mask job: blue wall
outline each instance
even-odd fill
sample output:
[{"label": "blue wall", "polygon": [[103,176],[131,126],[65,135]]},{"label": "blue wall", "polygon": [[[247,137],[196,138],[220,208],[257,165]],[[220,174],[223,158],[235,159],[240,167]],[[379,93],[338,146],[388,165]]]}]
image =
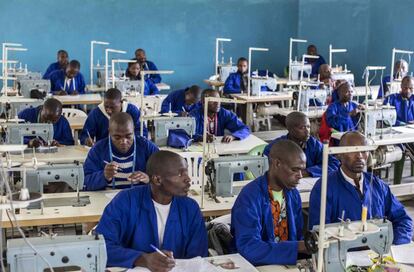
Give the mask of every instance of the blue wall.
[{"label": "blue wall", "polygon": [[174,69],[176,74],[164,77],[166,82],[176,88],[196,83],[204,85],[201,81],[214,72],[214,50],[216,37],[230,37],[234,41],[225,46],[226,59],[232,55],[234,60],[239,56],[247,54],[249,46],[271,47],[270,53],[256,53],[254,64],[260,62],[262,67],[282,72],[282,61],[287,62],[288,38],[297,31],[297,1],[279,0],[222,1],[176,0],[130,0],[126,1],[108,0],[67,0],[63,1],[45,0],[30,0],[8,1],[0,0],[0,41],[22,42],[30,51],[18,55],[19,59],[28,63],[31,71],[44,71],[49,63],[55,60],[55,52],[62,48],[67,49],[71,59],[78,59],[81,63],[81,69],[89,83],[89,40],[101,40],[111,42],[111,47],[128,51],[128,58],[133,57],[134,50],[139,47],[146,48],[148,58],[156,63],[159,69]]},{"label": "blue wall", "polygon": [[[389,66],[392,47],[412,49],[412,17],[410,13],[414,7],[414,1],[403,0],[229,0],[86,0],[11,0],[0,0],[0,41],[21,42],[30,50],[15,56],[29,65],[30,70],[43,72],[49,63],[55,61],[55,54],[58,49],[68,49],[71,59],[78,59],[82,65],[81,69],[89,84],[89,40],[101,40],[111,42],[111,47],[128,51],[127,58],[133,57],[134,50],[139,47],[146,48],[148,59],[155,61],[160,69],[174,69],[176,74],[164,77],[166,82],[177,88],[196,83],[204,85],[201,81],[213,73],[215,37],[228,37],[234,40],[225,44],[226,59],[232,55],[234,61],[241,55],[247,56],[248,46],[269,47],[269,52],[255,53],[252,67],[272,70],[280,75],[288,60],[289,37],[305,38],[319,47],[319,51],[328,59],[328,47],[330,42],[336,47],[347,48],[349,53],[336,56],[334,62],[340,64],[347,63],[349,68],[354,71],[359,83],[363,68],[368,64],[380,64]],[[297,52],[300,56],[305,50],[305,46],[300,46]]]},{"label": "blue wall", "polygon": [[[361,83],[361,73],[367,64],[367,54],[369,47],[369,14],[370,6],[369,1],[365,0],[311,0],[300,0],[299,13],[299,26],[298,33],[299,37],[306,38],[309,42],[317,45],[320,53],[325,57],[326,62],[329,62],[329,44],[332,44],[334,48],[346,48],[349,52],[333,54],[333,66],[347,64],[348,68],[355,74],[355,78],[358,83]],[[307,49],[304,45],[303,52]]]}]

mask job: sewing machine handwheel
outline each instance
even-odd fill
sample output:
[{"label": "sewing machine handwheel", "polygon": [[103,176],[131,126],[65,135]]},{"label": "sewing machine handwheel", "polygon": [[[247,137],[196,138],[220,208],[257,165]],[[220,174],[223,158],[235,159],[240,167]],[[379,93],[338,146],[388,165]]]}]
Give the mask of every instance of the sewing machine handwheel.
[{"label": "sewing machine handwheel", "polygon": [[318,240],[318,236],[316,232],[312,231],[309,231],[305,233],[305,235],[304,240],[306,249],[311,253],[313,254],[317,252],[318,250],[318,246],[317,244]]}]

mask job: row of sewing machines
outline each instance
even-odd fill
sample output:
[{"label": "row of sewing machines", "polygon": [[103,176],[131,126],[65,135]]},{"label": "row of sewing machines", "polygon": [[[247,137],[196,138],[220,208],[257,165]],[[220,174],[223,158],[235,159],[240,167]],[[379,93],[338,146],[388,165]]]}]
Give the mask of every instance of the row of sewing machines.
[{"label": "row of sewing machines", "polygon": [[[106,264],[105,242],[102,236],[66,236],[58,237],[48,235],[43,237],[33,238],[26,238],[37,248],[37,254],[21,239],[10,239],[7,248],[7,257],[11,272],[18,271],[41,271],[48,268],[48,264],[41,259],[42,255],[54,269],[58,268],[79,267],[85,271],[102,271]],[[358,228],[361,222],[347,222],[340,227],[345,229],[346,235],[343,240],[338,239],[340,224],[330,224],[326,226],[331,233],[332,240],[329,247],[325,250],[324,261],[326,267],[335,268],[346,263],[346,253],[349,249],[367,246],[381,255],[388,253],[392,238],[392,226],[387,220],[370,220],[370,231],[363,232]],[[237,194],[233,185],[239,181],[233,181],[235,173],[250,173],[254,176],[263,175],[268,168],[267,158],[259,156],[244,156],[227,156],[214,158],[208,161],[205,171],[210,178],[208,185],[209,192],[213,198],[217,196],[230,197]],[[17,201],[22,200],[17,196],[21,195],[21,188],[26,188],[32,193],[42,191],[45,185],[60,181],[72,184],[71,188],[78,191],[83,185],[83,170],[80,164],[71,164],[37,165],[33,162],[22,167],[17,167],[13,170],[25,174],[21,186],[13,188],[16,192],[13,199]],[[316,256],[318,230],[316,225],[312,236],[307,238],[307,243]],[[88,199],[81,199],[66,199],[58,205],[88,205]],[[334,257],[341,257],[333,262],[326,262]],[[8,181],[14,179],[13,175],[9,172]],[[6,157],[6,165],[12,165],[11,161]],[[28,208],[40,208],[38,206],[30,204]],[[375,228],[375,233],[371,230]],[[334,231],[338,229],[338,234]]]}]

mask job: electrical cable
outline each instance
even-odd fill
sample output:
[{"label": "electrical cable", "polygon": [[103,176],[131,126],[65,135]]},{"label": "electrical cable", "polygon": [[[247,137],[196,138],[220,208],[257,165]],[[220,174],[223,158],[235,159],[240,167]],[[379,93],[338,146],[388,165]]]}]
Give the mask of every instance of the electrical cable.
[{"label": "electrical cable", "polygon": [[[14,207],[12,199],[12,192],[8,183],[6,179],[6,171],[4,168],[2,157],[0,155],[0,170],[1,180],[6,190],[6,195],[9,195],[9,201],[11,213],[12,217],[15,222],[16,227],[18,231],[22,237],[24,241],[48,266],[51,272],[55,272],[53,268],[47,260],[47,259],[42,256],[31,243],[27,239],[22,229],[21,228],[14,211]],[[6,271],[4,267],[3,260],[3,244],[2,237],[0,237],[0,259],[2,271]],[[3,190],[3,185],[2,187],[0,182],[1,189]],[[0,232],[1,230],[1,225],[0,227]]]}]

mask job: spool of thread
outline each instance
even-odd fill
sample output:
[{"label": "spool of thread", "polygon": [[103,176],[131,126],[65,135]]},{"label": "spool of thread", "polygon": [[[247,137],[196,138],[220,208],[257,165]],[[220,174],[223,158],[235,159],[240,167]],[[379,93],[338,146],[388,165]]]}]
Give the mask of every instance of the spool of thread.
[{"label": "spool of thread", "polygon": [[362,231],[366,231],[367,229],[367,207],[365,206],[363,206],[362,209],[361,219],[362,223]]}]

